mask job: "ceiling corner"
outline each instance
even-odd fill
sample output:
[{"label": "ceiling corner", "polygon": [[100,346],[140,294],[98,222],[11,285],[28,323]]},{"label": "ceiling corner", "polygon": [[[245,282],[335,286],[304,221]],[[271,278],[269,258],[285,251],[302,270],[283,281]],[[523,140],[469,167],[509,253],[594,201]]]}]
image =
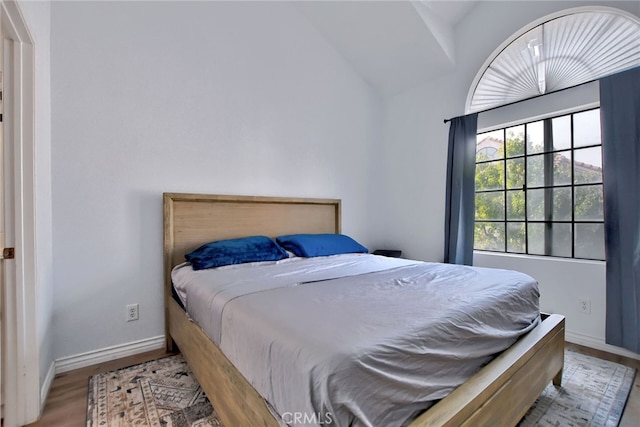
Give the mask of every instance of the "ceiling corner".
[{"label": "ceiling corner", "polygon": [[453,24],[441,19],[433,10],[431,6],[431,2],[426,2],[418,0],[412,0],[411,3],[424,23],[427,29],[434,37],[443,53],[448,59],[451,66],[455,66],[455,37],[453,29]]}]

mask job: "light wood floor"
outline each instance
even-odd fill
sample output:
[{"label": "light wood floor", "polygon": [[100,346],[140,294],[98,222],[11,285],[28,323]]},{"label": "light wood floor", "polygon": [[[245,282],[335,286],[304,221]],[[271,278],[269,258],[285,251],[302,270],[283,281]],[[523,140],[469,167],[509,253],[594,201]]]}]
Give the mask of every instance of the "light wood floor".
[{"label": "light wood floor", "polygon": [[[70,427],[86,425],[86,410],[88,381],[89,377],[98,373],[121,368],[148,361],[168,355],[164,350],[150,352],[105,363],[57,375],[54,380],[47,400],[42,418],[37,422],[26,427]],[[640,426],[640,380],[638,375],[635,380],[634,385],[621,422],[619,427],[635,427]],[[640,361],[627,358],[567,343],[568,348],[590,355],[613,361],[633,367],[640,371]]]}]

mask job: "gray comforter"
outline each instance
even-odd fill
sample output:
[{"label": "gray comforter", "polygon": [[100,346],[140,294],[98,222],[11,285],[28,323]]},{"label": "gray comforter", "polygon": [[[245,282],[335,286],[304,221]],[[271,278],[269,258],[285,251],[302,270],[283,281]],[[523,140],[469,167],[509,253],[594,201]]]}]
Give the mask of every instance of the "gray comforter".
[{"label": "gray comforter", "polygon": [[461,384],[492,358],[537,324],[539,312],[537,283],[527,275],[512,271],[418,262],[365,255],[342,255],[209,270],[195,272],[187,265],[176,267],[173,274],[174,284],[190,315],[218,345],[229,359],[288,424],[295,425],[402,426]]}]

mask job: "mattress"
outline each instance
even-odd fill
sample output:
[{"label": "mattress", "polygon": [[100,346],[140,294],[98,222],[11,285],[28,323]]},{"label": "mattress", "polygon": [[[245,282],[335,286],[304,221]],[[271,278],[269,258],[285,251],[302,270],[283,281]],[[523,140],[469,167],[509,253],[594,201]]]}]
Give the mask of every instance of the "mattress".
[{"label": "mattress", "polygon": [[288,425],[389,426],[403,426],[460,385],[539,322],[539,294],[536,281],[527,275],[513,271],[413,261],[365,254],[348,254],[327,257],[293,258],[275,262],[247,264],[195,271],[187,264],[178,265],[171,274],[174,286],[188,314],[218,346],[226,356]]}]

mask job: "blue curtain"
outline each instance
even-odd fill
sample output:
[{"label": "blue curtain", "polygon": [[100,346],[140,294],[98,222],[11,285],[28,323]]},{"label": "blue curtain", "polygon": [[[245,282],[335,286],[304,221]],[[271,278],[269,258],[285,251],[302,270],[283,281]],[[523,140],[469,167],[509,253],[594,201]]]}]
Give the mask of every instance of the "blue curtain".
[{"label": "blue curtain", "polygon": [[450,123],[447,168],[447,178],[445,220],[445,247],[444,262],[449,263],[471,265],[473,260],[474,217],[476,140],[477,128],[477,113],[451,119]]},{"label": "blue curtain", "polygon": [[640,354],[640,119],[640,67],[634,69],[607,77],[600,80],[600,99],[603,157],[606,267],[606,342]]}]

